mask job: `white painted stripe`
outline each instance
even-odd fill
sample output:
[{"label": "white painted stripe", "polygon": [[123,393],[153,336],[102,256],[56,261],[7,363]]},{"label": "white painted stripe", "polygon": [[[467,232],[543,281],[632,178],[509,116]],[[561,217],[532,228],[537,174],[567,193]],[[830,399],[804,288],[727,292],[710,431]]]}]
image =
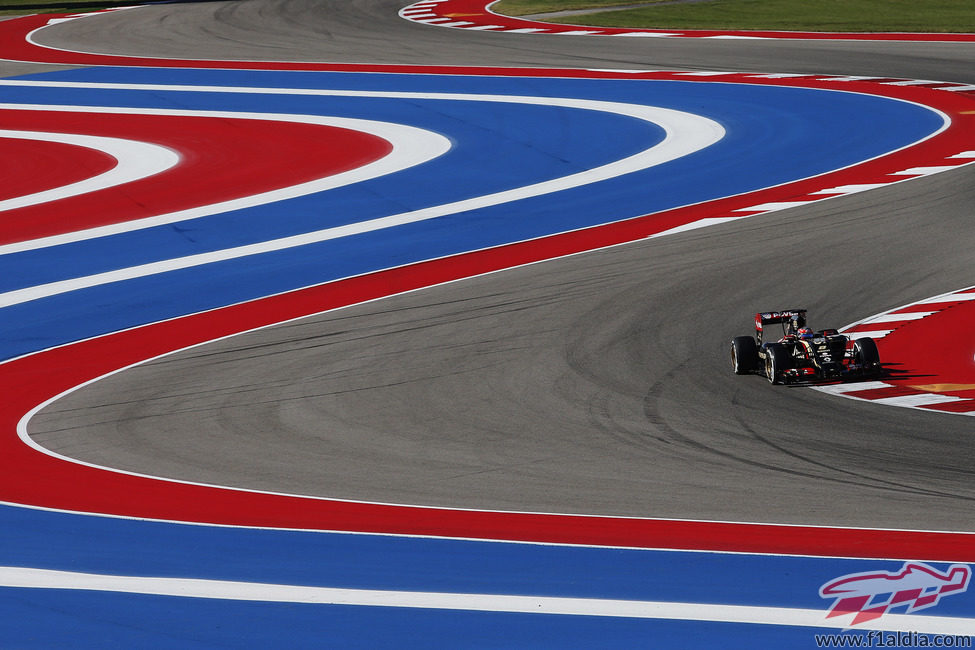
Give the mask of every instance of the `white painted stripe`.
[{"label": "white painted stripe", "polygon": [[865,382],[857,382],[833,385],[815,386],[810,387],[818,391],[835,395],[842,395],[846,393],[852,392],[890,388],[895,387],[891,384],[879,381],[869,381]]},{"label": "white painted stripe", "polygon": [[807,77],[811,75],[799,73],[772,73],[770,74],[758,74],[748,75],[749,77],[754,78],[779,79],[796,78]]},{"label": "white painted stripe", "polygon": [[478,25],[480,26],[470,27],[465,29],[472,30],[489,30],[500,29],[504,27],[501,25]]},{"label": "white painted stripe", "polygon": [[[476,101],[555,106],[605,112],[635,118],[655,125],[663,129],[665,136],[662,141],[629,157],[571,175],[513,189],[454,202],[258,243],[146,264],[24,288],[0,294],[0,308],[76,290],[188,268],[307,245],[422,221],[556,192],[616,177],[662,164],[708,147],[724,137],[726,131],[719,123],[704,117],[670,109],[648,106],[572,98],[528,97],[493,95],[394,93],[398,96]],[[90,238],[83,232],[71,234],[77,239]],[[115,228],[121,228],[130,224],[119,224]]]},{"label": "white painted stripe", "polygon": [[975,159],[975,151],[966,151],[949,157],[951,158],[964,159]]},{"label": "white painted stripe", "polygon": [[556,34],[561,35],[585,35],[598,34],[602,33],[601,31],[585,30],[574,30],[572,31],[556,32]]},{"label": "white painted stripe", "polygon": [[600,72],[620,73],[631,74],[640,74],[653,72],[657,72],[657,70],[651,69],[612,69],[599,68],[595,69],[588,69],[589,71]]},{"label": "white painted stripe", "polygon": [[903,81],[885,82],[880,82],[884,85],[901,86],[929,85],[946,83],[946,82],[926,80],[901,80]]},{"label": "white painted stripe", "polygon": [[169,148],[158,145],[118,138],[62,133],[47,133],[31,131],[0,130],[0,138],[13,138],[60,143],[100,151],[116,159],[116,165],[108,171],[77,182],[46,190],[0,201],[0,212],[16,209],[80,195],[128,183],[161,173],[176,166],[181,157]]},{"label": "white painted stripe", "polygon": [[[390,607],[531,614],[675,620],[795,626],[831,629],[842,629],[849,625],[849,616],[826,618],[827,609],[809,609],[698,603],[520,595],[372,590],[198,579],[106,575],[17,567],[0,567],[0,585],[8,588],[61,589],[238,601],[377,607]],[[924,634],[975,634],[975,619],[971,618],[886,614],[881,618],[856,626],[861,630],[911,631]]]},{"label": "white painted stripe", "polygon": [[323,116],[232,112],[73,106],[0,104],[0,108],[14,108],[23,110],[89,112],[107,115],[122,114],[137,114],[179,117],[188,116],[227,119],[249,119],[267,121],[284,121],[344,128],[371,134],[392,143],[392,151],[382,158],[354,169],[289,187],[188,209],[134,220],[16,243],[0,245],[0,255],[37,249],[168,224],[287,199],[327,190],[393,173],[434,159],[450,149],[450,141],[444,136],[414,127],[377,121]]},{"label": "white painted stripe", "polygon": [[674,74],[681,76],[709,77],[718,76],[724,76],[730,74],[735,74],[735,73],[712,71],[697,71],[695,72],[679,72]]},{"label": "white painted stripe", "polygon": [[938,166],[918,167],[892,173],[891,175],[929,175],[960,168],[962,165],[950,165],[946,166]]},{"label": "white painted stripe", "polygon": [[415,22],[427,24],[435,24],[439,23],[448,22],[452,20],[450,18],[442,17],[435,18],[422,18],[424,19],[410,18]]},{"label": "white painted stripe", "polygon": [[883,330],[852,332],[843,331],[843,334],[847,336],[852,340],[857,340],[863,338],[869,338],[878,339],[883,338],[895,330],[891,329],[885,329]]},{"label": "white painted stripe", "polygon": [[928,311],[924,312],[899,313],[890,313],[876,316],[863,321],[863,324],[870,324],[918,320],[936,313],[936,311]]},{"label": "white painted stripe", "polygon": [[415,9],[405,9],[400,12],[403,16],[414,18],[415,17],[419,17],[436,16],[437,14],[430,11],[429,8]]},{"label": "white painted stripe", "polygon": [[[73,14],[58,18],[52,18],[47,21],[47,25],[54,25],[79,19],[96,16],[108,10],[102,10],[89,13]],[[135,7],[119,7],[115,10],[130,9]]]},{"label": "white painted stripe", "polygon": [[829,77],[821,77],[816,79],[819,81],[824,81],[845,82],[877,79],[880,77],[870,76],[831,76]]},{"label": "white painted stripe", "polygon": [[875,403],[892,406],[913,407],[927,406],[959,401],[972,401],[968,399],[955,396],[930,393],[922,393],[920,394],[908,395],[876,399],[869,400]]},{"label": "white painted stripe", "polygon": [[765,211],[763,212],[785,209],[807,205],[814,201],[789,201],[787,202],[771,202],[745,208],[734,210],[736,212]]},{"label": "white painted stripe", "polygon": [[953,293],[924,299],[912,304],[927,304],[946,303],[975,300],[975,293]]},{"label": "white painted stripe", "polygon": [[728,222],[740,220],[746,217],[736,217],[705,218],[658,233],[651,235],[646,238],[650,239],[679,233],[706,227]]},{"label": "white painted stripe", "polygon": [[613,34],[613,36],[628,37],[637,37],[660,38],[680,36],[682,35],[678,33],[641,32],[628,32],[624,33]]},{"label": "white painted stripe", "polygon": [[441,23],[437,26],[446,27],[459,27],[476,24],[469,21],[452,21],[454,22]]},{"label": "white painted stripe", "polygon": [[873,183],[871,184],[855,184],[845,185],[813,192],[812,195],[843,194],[849,194],[890,186],[893,183]]},{"label": "white painted stripe", "polygon": [[703,37],[707,39],[720,40],[769,40],[765,37],[752,36],[738,35],[732,35],[718,35]]},{"label": "white painted stripe", "polygon": [[966,92],[975,91],[975,85],[955,85],[951,86],[945,86],[936,89],[945,91],[956,92]]},{"label": "white painted stripe", "polygon": [[519,28],[515,29],[507,29],[506,32],[509,33],[533,33],[549,31],[548,29],[544,28]]}]

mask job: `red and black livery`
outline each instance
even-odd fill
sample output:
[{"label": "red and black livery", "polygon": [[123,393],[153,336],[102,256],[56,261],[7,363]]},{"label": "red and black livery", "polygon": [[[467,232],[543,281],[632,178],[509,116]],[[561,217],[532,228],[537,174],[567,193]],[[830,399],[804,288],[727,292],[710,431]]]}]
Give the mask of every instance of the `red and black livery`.
[{"label": "red and black livery", "polygon": [[[806,327],[806,309],[792,309],[756,313],[755,318],[755,336],[739,336],[732,339],[731,350],[734,373],[739,374],[763,373],[772,384],[827,381],[880,376],[882,369],[876,344],[870,337],[854,339],[841,334],[835,328],[814,332]],[[776,342],[765,340],[766,325],[782,324],[782,335]]]}]

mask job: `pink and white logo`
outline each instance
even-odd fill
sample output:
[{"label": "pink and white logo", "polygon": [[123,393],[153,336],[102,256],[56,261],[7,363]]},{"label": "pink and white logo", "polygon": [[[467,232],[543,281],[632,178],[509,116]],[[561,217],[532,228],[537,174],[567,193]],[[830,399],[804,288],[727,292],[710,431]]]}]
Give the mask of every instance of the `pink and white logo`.
[{"label": "pink and white logo", "polygon": [[945,573],[921,562],[906,562],[898,572],[877,571],[849,574],[834,579],[821,586],[819,594],[822,598],[836,599],[826,618],[854,614],[851,625],[856,625],[879,618],[892,608],[906,605],[906,614],[936,605],[943,596],[964,593],[968,588],[971,576],[971,569],[968,565],[958,564],[951,565]]}]

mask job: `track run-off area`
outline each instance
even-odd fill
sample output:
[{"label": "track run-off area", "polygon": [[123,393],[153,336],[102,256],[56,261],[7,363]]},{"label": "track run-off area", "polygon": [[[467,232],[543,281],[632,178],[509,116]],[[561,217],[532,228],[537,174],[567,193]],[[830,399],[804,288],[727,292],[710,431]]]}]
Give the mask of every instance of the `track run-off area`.
[{"label": "track run-off area", "polygon": [[[605,509],[473,507],[460,495],[430,502],[289,489],[251,479],[227,482],[94,459],[56,409],[68,399],[180,353],[206,354],[207,345],[345,308],[469,279],[636,242],[652,247],[678,236],[950,173],[975,161],[975,86],[901,78],[765,73],[174,60],[60,50],[37,45],[39,30],[72,17],[33,16],[0,23],[2,59],[84,67],[0,78],[0,124],[7,183],[0,197],[0,317],[0,379],[6,396],[0,409],[2,554],[0,573],[5,614],[0,636],[16,645],[119,643],[186,646],[222,644],[617,647],[650,639],[661,647],[814,647],[813,630],[849,628],[864,602],[833,618],[820,587],[841,575],[898,570],[908,560],[924,561],[943,573],[975,559],[971,521],[935,531],[816,524],[713,521]],[[964,415],[973,401],[972,349],[963,361],[946,349],[933,366],[916,341],[930,330],[964,332],[973,290],[947,285],[946,293],[864,319],[849,330],[873,335],[894,372],[878,384],[823,387],[828,392],[894,405]],[[852,625],[855,630],[975,635],[971,595],[957,592],[921,614],[904,613],[910,599],[868,603],[893,612]]]}]

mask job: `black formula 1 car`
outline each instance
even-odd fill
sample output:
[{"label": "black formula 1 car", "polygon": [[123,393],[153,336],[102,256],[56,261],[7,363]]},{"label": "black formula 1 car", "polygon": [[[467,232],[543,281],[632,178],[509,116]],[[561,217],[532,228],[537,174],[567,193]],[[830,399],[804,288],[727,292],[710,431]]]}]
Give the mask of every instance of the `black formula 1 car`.
[{"label": "black formula 1 car", "polygon": [[[780,384],[800,381],[809,382],[875,377],[883,372],[876,343],[869,337],[854,339],[838,333],[835,328],[815,332],[806,326],[806,309],[795,309],[759,313],[755,315],[756,336],[739,336],[732,339],[731,352],[734,373],[741,374],[763,373],[772,384]],[[776,342],[763,341],[765,325],[782,324],[782,337]]]}]

